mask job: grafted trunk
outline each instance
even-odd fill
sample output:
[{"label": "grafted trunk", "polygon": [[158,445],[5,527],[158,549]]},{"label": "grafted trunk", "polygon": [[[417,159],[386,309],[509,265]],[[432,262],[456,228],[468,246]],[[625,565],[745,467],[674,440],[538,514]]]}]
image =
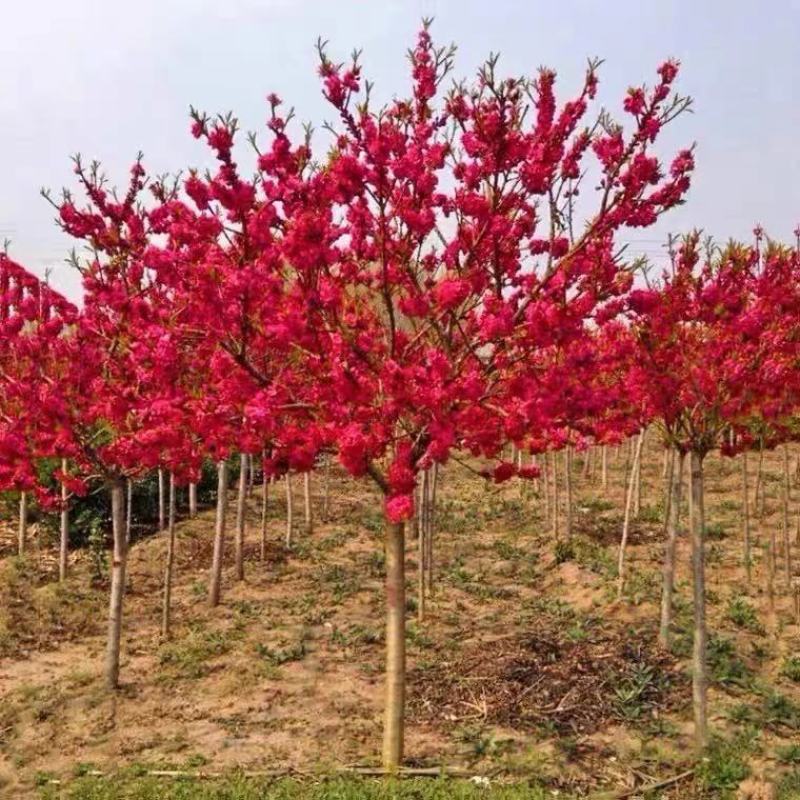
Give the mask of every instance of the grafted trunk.
[{"label": "grafted trunk", "polygon": [[235,574],[236,580],[240,581],[244,579],[244,542],[245,536],[248,460],[246,454],[241,453],[236,513],[235,550]]},{"label": "grafted trunk", "polygon": [[163,469],[159,467],[158,472],[158,517],[159,531],[164,531],[166,524],[166,514],[165,481],[165,477]]},{"label": "grafted trunk", "polygon": [[[670,500],[667,521],[666,537],[663,572],[659,642],[665,649],[669,647],[672,616],[672,599],[674,588],[676,546],[679,525],[685,454],[679,451],[675,451],[668,471],[670,480],[669,492]],[[677,470],[674,468],[677,459]]]},{"label": "grafted trunk", "polygon": [[214,544],[211,572],[210,577],[208,602],[211,607],[215,607],[220,603],[223,556],[227,510],[228,465],[226,460],[221,460],[218,464],[218,479]]},{"label": "grafted trunk", "polygon": [[626,551],[629,534],[637,469],[640,458],[643,441],[641,434],[637,439],[628,484],[622,534],[619,550],[618,561],[618,575],[617,598],[621,599],[624,591],[626,572]]},{"label": "grafted trunk", "polygon": [[384,734],[383,745],[383,765],[386,770],[398,770],[403,758],[404,742],[405,679],[405,558],[404,525],[386,520],[385,562],[386,580],[386,670]]},{"label": "grafted trunk", "polygon": [[741,466],[742,476],[742,509],[743,531],[743,549],[744,561],[746,572],[746,578],[748,586],[751,584],[752,574],[751,540],[750,519],[750,512],[748,482],[748,474],[747,451],[742,453],[742,462]]},{"label": "grafted trunk", "polygon": [[[66,580],[68,560],[69,538],[69,519],[68,490],[66,485],[62,480],[61,492],[60,533],[59,560],[59,581]],[[61,466],[62,473],[66,476],[68,464],[66,459],[62,459]]]},{"label": "grafted trunk", "polygon": [[125,482],[118,478],[111,482],[112,529],[113,543],[111,576],[105,673],[106,685],[113,690],[119,687],[120,656],[123,604],[125,588],[128,545],[125,529]]},{"label": "grafted trunk", "polygon": [[169,478],[169,493],[167,527],[167,546],[165,562],[163,603],[162,610],[162,636],[166,639],[170,637],[171,631],[171,597],[175,542],[176,491],[174,476],[170,471]]},{"label": "grafted trunk", "polygon": [[304,480],[303,484],[304,492],[304,502],[305,530],[308,535],[312,534],[314,526],[313,519],[313,512],[311,486],[311,474],[308,470],[303,476]]},{"label": "grafted trunk", "polygon": [[190,483],[188,488],[189,500],[189,514],[190,518],[196,517],[198,509],[197,498],[197,484],[193,482]]},{"label": "grafted trunk", "polygon": [[694,638],[692,658],[693,702],[696,747],[700,750],[704,749],[708,741],[707,718],[707,644],[705,580],[705,533],[703,455],[694,451],[691,454],[691,495],[692,499],[690,524],[691,530],[694,615]]},{"label": "grafted trunk", "polygon": [[18,539],[18,555],[23,556],[26,550],[27,542],[28,510],[28,494],[24,491],[20,493],[19,508]]},{"label": "grafted trunk", "polygon": [[262,480],[262,497],[261,520],[260,559],[263,563],[266,559],[267,543],[268,511],[269,483],[269,478],[266,470],[264,470]]}]

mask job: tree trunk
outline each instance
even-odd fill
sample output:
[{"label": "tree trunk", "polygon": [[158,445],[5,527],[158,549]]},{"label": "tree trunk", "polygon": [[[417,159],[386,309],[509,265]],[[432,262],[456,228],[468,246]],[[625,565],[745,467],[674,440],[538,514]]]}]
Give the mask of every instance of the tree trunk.
[{"label": "tree trunk", "polygon": [[169,477],[169,496],[167,530],[167,547],[165,563],[164,588],[162,615],[162,636],[166,639],[170,638],[171,612],[171,597],[175,542],[176,491],[174,475],[171,471]]},{"label": "tree trunk", "polygon": [[248,490],[247,492],[248,496],[252,495],[252,492],[255,485],[256,473],[254,458],[252,454],[250,454],[247,459],[248,469]]},{"label": "tree trunk", "polygon": [[323,472],[323,495],[321,517],[324,522],[327,522],[329,516],[330,494],[330,478],[331,462],[330,457],[327,453],[324,457]]},{"label": "tree trunk", "polygon": [[[62,481],[61,490],[61,497],[62,505],[60,515],[60,535],[59,558],[59,581],[63,582],[66,578],[67,572],[69,541],[69,517],[68,490],[66,484]],[[68,464],[66,459],[62,459],[61,466],[62,473],[66,476]]]},{"label": "tree trunk", "polygon": [[635,477],[635,487],[633,513],[634,518],[638,520],[640,518],[641,510],[642,489],[641,468],[645,436],[645,429],[639,435],[639,441],[635,444],[639,452],[639,456],[636,462],[634,471]]},{"label": "tree trunk", "polygon": [[285,477],[286,499],[286,537],[285,542],[287,547],[292,547],[293,527],[293,496],[291,480],[291,475],[288,471]]},{"label": "tree trunk", "polygon": [[383,766],[388,770],[397,770],[403,760],[404,738],[405,677],[405,559],[404,524],[387,521],[386,526],[386,683],[383,752]]},{"label": "tree trunk", "polygon": [[619,600],[623,596],[625,581],[625,569],[626,565],[625,558],[630,526],[631,515],[635,490],[636,475],[639,461],[641,457],[641,453],[643,438],[640,434],[636,441],[636,446],[634,451],[627,492],[622,535],[619,551],[618,562],[618,577],[617,596]]},{"label": "tree trunk", "polygon": [[791,547],[790,543],[789,522],[790,482],[788,446],[784,443],[782,447],[783,453],[783,475],[782,512],[782,532],[784,553],[785,577],[787,587],[791,588],[793,569]]},{"label": "tree trunk", "polygon": [[549,525],[551,520],[551,494],[549,472],[549,455],[547,451],[542,454],[542,482],[544,502],[544,520],[546,525]]},{"label": "tree trunk", "polygon": [[125,482],[121,479],[114,479],[111,484],[113,550],[109,607],[107,649],[106,654],[105,677],[107,687],[113,690],[119,687],[120,653],[123,602],[125,589],[127,555],[127,537],[125,531]]},{"label": "tree trunk", "polygon": [[603,443],[601,453],[602,457],[601,476],[601,487],[604,492],[608,489],[608,449],[606,444]]},{"label": "tree trunk", "polygon": [[235,550],[235,576],[237,581],[244,581],[244,542],[245,536],[248,459],[246,453],[241,453],[236,515]]},{"label": "tree trunk", "polygon": [[665,481],[664,492],[664,507],[663,530],[664,535],[667,535],[671,505],[672,501],[675,460],[675,456],[677,452],[674,448],[670,447],[665,450],[666,457],[664,466],[663,475]]},{"label": "tree trunk", "polygon": [[165,478],[163,469],[159,466],[158,473],[158,517],[159,531],[164,531],[166,524],[166,510],[165,487]]},{"label": "tree trunk", "polygon": [[572,470],[571,466],[572,462],[572,448],[568,445],[564,451],[565,490],[565,500],[566,504],[565,513],[565,525],[567,538],[572,538]]},{"label": "tree trunk", "polygon": [[126,540],[129,546],[131,540],[132,520],[133,494],[133,483],[131,479],[127,479],[126,494],[126,519],[125,524]]},{"label": "tree trunk", "polygon": [[188,489],[189,495],[189,515],[191,519],[197,516],[197,483],[191,482]]},{"label": "tree trunk", "polygon": [[557,467],[557,457],[555,451],[550,454],[551,469],[552,497],[552,528],[554,539],[558,540],[560,537],[559,502],[559,497]]},{"label": "tree trunk", "polygon": [[705,604],[705,532],[703,470],[703,455],[694,451],[691,454],[691,494],[692,498],[690,527],[691,527],[694,617],[694,639],[692,660],[693,686],[693,701],[696,745],[699,751],[704,749],[708,740],[707,721],[707,638]]},{"label": "tree trunk", "polygon": [[417,598],[418,604],[418,621],[424,621],[426,608],[426,581],[427,571],[426,567],[427,549],[427,533],[428,491],[427,491],[429,476],[428,470],[422,470],[418,493],[419,501],[416,518],[417,526],[418,552],[418,594]]},{"label": "tree trunk", "polygon": [[429,496],[427,518],[427,529],[426,540],[427,546],[426,563],[428,594],[432,596],[434,588],[433,573],[434,562],[433,553],[433,543],[435,530],[436,508],[436,499],[438,480],[439,465],[435,463],[430,468],[430,473],[428,491]]},{"label": "tree trunk", "polygon": [[262,480],[262,498],[261,521],[260,559],[262,563],[266,560],[267,540],[268,505],[269,487],[269,478],[266,470],[264,470]]},{"label": "tree trunk", "polygon": [[313,534],[313,512],[311,486],[311,473],[308,471],[304,473],[304,504],[305,530],[308,535]]},{"label": "tree trunk", "polygon": [[21,556],[25,555],[27,540],[28,512],[28,499],[27,492],[20,492],[19,509],[18,540],[18,555]]},{"label": "tree trunk", "polygon": [[[669,488],[670,500],[667,522],[666,541],[664,558],[659,639],[660,645],[665,649],[669,648],[672,613],[672,598],[674,586],[676,545],[679,525],[685,453],[675,450],[669,470],[670,484]],[[674,468],[677,459],[677,470]]]},{"label": "tree trunk", "polygon": [[745,450],[742,455],[742,506],[744,561],[746,572],[746,578],[748,586],[751,584],[752,574],[750,515],[748,480],[747,452]]},{"label": "tree trunk", "polygon": [[228,465],[226,460],[221,460],[218,464],[218,483],[216,503],[216,513],[213,557],[210,577],[208,603],[212,607],[216,607],[220,603],[223,556],[227,508],[228,474]]},{"label": "tree trunk", "polygon": [[763,468],[763,441],[759,441],[759,455],[757,465],[757,470],[755,486],[754,499],[755,513],[760,519],[764,514],[765,504],[764,491]]}]

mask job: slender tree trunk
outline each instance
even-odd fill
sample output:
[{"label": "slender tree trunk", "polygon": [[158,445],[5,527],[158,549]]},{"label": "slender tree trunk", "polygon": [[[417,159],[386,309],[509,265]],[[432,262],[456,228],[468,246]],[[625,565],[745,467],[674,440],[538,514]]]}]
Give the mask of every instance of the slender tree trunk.
[{"label": "slender tree trunk", "polygon": [[741,466],[742,474],[742,507],[744,562],[745,564],[747,585],[750,586],[752,578],[751,532],[750,527],[750,512],[748,482],[748,474],[747,453],[745,450],[742,454],[742,462]]},{"label": "slender tree trunk", "polygon": [[759,454],[758,458],[754,497],[754,502],[756,515],[761,519],[764,515],[765,505],[763,471],[763,460],[764,454],[763,441],[759,441]]},{"label": "slender tree trunk", "polygon": [[642,487],[641,468],[646,430],[642,430],[639,435],[639,440],[636,444],[639,454],[634,471],[635,477],[635,485],[633,515],[635,519],[639,520],[641,512]]},{"label": "slender tree trunk", "polygon": [[28,514],[28,494],[24,491],[20,493],[19,508],[18,541],[18,554],[20,557],[24,555],[26,550],[27,540]]},{"label": "slender tree trunk", "polygon": [[625,557],[630,527],[631,515],[635,490],[636,473],[641,454],[643,438],[640,434],[636,441],[636,446],[634,451],[627,492],[622,535],[619,549],[618,562],[618,575],[617,598],[621,599],[624,591],[626,572],[626,564]]},{"label": "slender tree trunk", "polygon": [[[667,483],[668,488],[671,482],[668,475],[671,465],[674,467],[674,451],[672,447],[664,448],[662,460],[662,478]],[[667,490],[669,493],[669,488]]]},{"label": "slender tree trunk", "polygon": [[269,478],[266,470],[264,470],[262,480],[262,497],[261,520],[260,559],[262,563],[266,560],[267,542],[268,514]]},{"label": "slender tree trunk", "polygon": [[386,679],[386,689],[383,752],[383,766],[388,770],[396,770],[402,762],[404,746],[405,672],[405,559],[404,524],[387,521],[386,526]]},{"label": "slender tree trunk", "polygon": [[189,495],[189,514],[190,518],[196,517],[198,509],[197,502],[197,483],[191,482],[188,489]]},{"label": "slender tree trunk", "polygon": [[433,571],[434,573],[433,542],[435,530],[436,510],[436,500],[439,466],[435,462],[429,470],[430,474],[429,479],[428,492],[429,496],[428,509],[426,517],[427,525],[426,542],[427,546],[426,561],[427,583],[429,596],[432,596],[434,588]]},{"label": "slender tree trunk", "polygon": [[[69,537],[69,515],[68,492],[66,484],[62,481],[61,488],[61,499],[62,503],[60,515],[60,536],[59,559],[59,581],[63,582],[66,578],[68,561]],[[68,465],[66,459],[62,459],[61,466],[62,473],[66,476]]]},{"label": "slender tree trunk", "polygon": [[590,473],[591,463],[591,456],[592,450],[588,446],[584,453],[584,458],[582,472],[582,476],[586,481],[588,478]]},{"label": "slender tree trunk", "polygon": [[708,740],[707,721],[707,639],[705,598],[705,534],[703,456],[693,450],[691,454],[691,492],[692,498],[690,527],[691,527],[694,617],[694,639],[692,661],[693,671],[693,701],[696,743],[698,750],[704,749]]},{"label": "slender tree trunk", "polygon": [[664,492],[664,507],[663,530],[665,537],[668,530],[673,491],[673,484],[675,461],[677,450],[669,446],[665,451],[666,454],[665,467],[663,471],[663,476],[665,481]]},{"label": "slender tree trunk", "polygon": [[176,490],[174,474],[169,472],[169,496],[167,526],[167,547],[165,563],[163,604],[162,613],[162,636],[167,640],[171,635],[171,598],[175,543]]},{"label": "slender tree trunk", "polygon": [[159,517],[158,521],[159,527],[159,531],[164,531],[166,524],[166,518],[165,477],[163,469],[159,466],[158,473],[158,513]]},{"label": "slender tree trunk", "polygon": [[791,547],[790,543],[789,522],[790,482],[788,446],[784,443],[782,447],[783,453],[783,477],[782,510],[782,532],[784,553],[785,577],[787,587],[791,588],[793,569]]},{"label": "slender tree trunk", "polygon": [[227,508],[228,476],[228,465],[226,460],[221,460],[218,464],[218,483],[216,503],[216,512],[214,544],[212,565],[210,578],[208,602],[211,607],[215,607],[220,603],[222,574]]},{"label": "slender tree trunk", "polygon": [[252,454],[250,454],[247,459],[248,467],[248,497],[252,494],[253,489],[255,485],[256,473],[254,458]]},{"label": "slender tree trunk", "polygon": [[303,485],[304,489],[304,504],[305,526],[305,530],[308,535],[313,534],[313,509],[312,502],[311,479],[311,474],[308,470],[303,476],[304,481]]},{"label": "slender tree trunk", "polygon": [[[663,572],[659,642],[664,649],[669,648],[672,616],[672,600],[674,585],[676,547],[679,525],[685,454],[679,451],[673,451],[674,455],[669,469],[670,485],[669,489],[670,499],[667,523],[666,539]],[[677,471],[674,467],[677,460]]]},{"label": "slender tree trunk", "polygon": [[126,540],[129,546],[131,540],[133,500],[133,482],[130,478],[127,479],[126,492],[126,517],[125,524]]},{"label": "slender tree trunk", "polygon": [[551,494],[549,474],[549,453],[545,451],[542,455],[542,481],[544,504],[544,516],[545,524],[549,525],[551,521]]},{"label": "slender tree trunk", "polygon": [[601,486],[604,493],[608,488],[608,448],[606,444],[602,444],[601,457],[602,464],[601,469]]},{"label": "slender tree trunk", "polygon": [[327,522],[329,515],[330,493],[330,479],[331,461],[329,455],[325,453],[323,467],[323,495],[321,517],[324,522]]},{"label": "slender tree trunk", "polygon": [[114,691],[119,685],[120,655],[123,603],[125,589],[127,556],[127,537],[125,533],[125,482],[121,479],[114,479],[111,484],[112,527],[113,545],[107,643],[105,671],[106,686]]},{"label": "slender tree trunk", "polygon": [[240,468],[237,501],[236,517],[235,552],[235,574],[237,582],[244,580],[244,543],[245,535],[248,459],[246,453],[240,453]]},{"label": "slender tree trunk", "polygon": [[565,498],[566,505],[565,514],[565,525],[567,538],[571,538],[573,533],[572,522],[572,450],[571,446],[567,446],[564,451],[565,490],[566,497]]},{"label": "slender tree trunk", "polygon": [[552,530],[554,539],[558,540],[560,538],[559,499],[557,460],[557,454],[553,451],[550,455],[551,469],[552,497]]},{"label": "slender tree trunk", "polygon": [[418,585],[417,589],[418,597],[418,620],[423,622],[426,612],[426,588],[427,570],[426,566],[427,552],[427,538],[428,526],[427,522],[428,506],[428,487],[429,475],[428,470],[422,470],[420,484],[418,489],[419,501],[416,518],[417,526],[418,552]]},{"label": "slender tree trunk", "polygon": [[286,498],[286,547],[292,547],[293,527],[293,496],[291,480],[291,473],[287,471],[285,478]]}]

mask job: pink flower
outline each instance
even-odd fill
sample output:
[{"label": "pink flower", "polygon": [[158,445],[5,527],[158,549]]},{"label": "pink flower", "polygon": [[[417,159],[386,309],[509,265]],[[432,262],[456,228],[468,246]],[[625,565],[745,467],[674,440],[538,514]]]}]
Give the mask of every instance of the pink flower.
[{"label": "pink flower", "polygon": [[413,496],[409,494],[403,495],[396,495],[387,499],[385,506],[385,510],[388,520],[394,523],[403,522],[412,518],[414,513],[414,505]]}]

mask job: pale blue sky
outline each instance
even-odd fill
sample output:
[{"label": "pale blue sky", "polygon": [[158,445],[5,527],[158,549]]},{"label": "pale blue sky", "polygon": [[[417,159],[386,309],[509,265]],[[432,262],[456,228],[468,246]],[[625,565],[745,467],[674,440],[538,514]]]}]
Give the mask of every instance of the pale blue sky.
[{"label": "pale blue sky", "polygon": [[636,2],[632,0],[523,2],[508,0],[408,0],[404,2],[253,0],[34,0],[1,0],[0,19],[0,236],[12,239],[11,254],[40,273],[51,265],[53,284],[76,296],[77,278],[61,263],[69,244],[52,223],[52,211],[37,194],[41,185],[57,188],[72,181],[68,156],[74,152],[102,160],[113,178],[123,180],[136,150],[144,150],[147,169],[159,173],[203,162],[204,150],[188,133],[189,104],[211,111],[234,110],[246,129],[259,129],[265,117],[264,95],[274,90],[296,107],[299,118],[320,122],[327,113],[318,91],[314,43],[318,34],[330,40],[332,54],[343,58],[356,46],[364,49],[365,74],[376,82],[380,97],[404,93],[408,78],[404,55],[423,16],[435,15],[434,38],[459,44],[456,74],[470,74],[490,50],[502,52],[501,66],[511,73],[532,72],[542,63],[558,70],[564,91],[576,88],[587,56],[603,57],[600,100],[616,110],[628,84],[652,80],[654,68],[669,55],[684,62],[679,88],[695,98],[695,113],[677,122],[665,142],[674,148],[697,140],[698,171],[689,201],[655,229],[631,233],[634,248],[655,256],[667,231],[699,226],[718,237],[749,237],[754,222],[761,222],[774,237],[788,239],[800,216],[800,46],[800,0]]}]

